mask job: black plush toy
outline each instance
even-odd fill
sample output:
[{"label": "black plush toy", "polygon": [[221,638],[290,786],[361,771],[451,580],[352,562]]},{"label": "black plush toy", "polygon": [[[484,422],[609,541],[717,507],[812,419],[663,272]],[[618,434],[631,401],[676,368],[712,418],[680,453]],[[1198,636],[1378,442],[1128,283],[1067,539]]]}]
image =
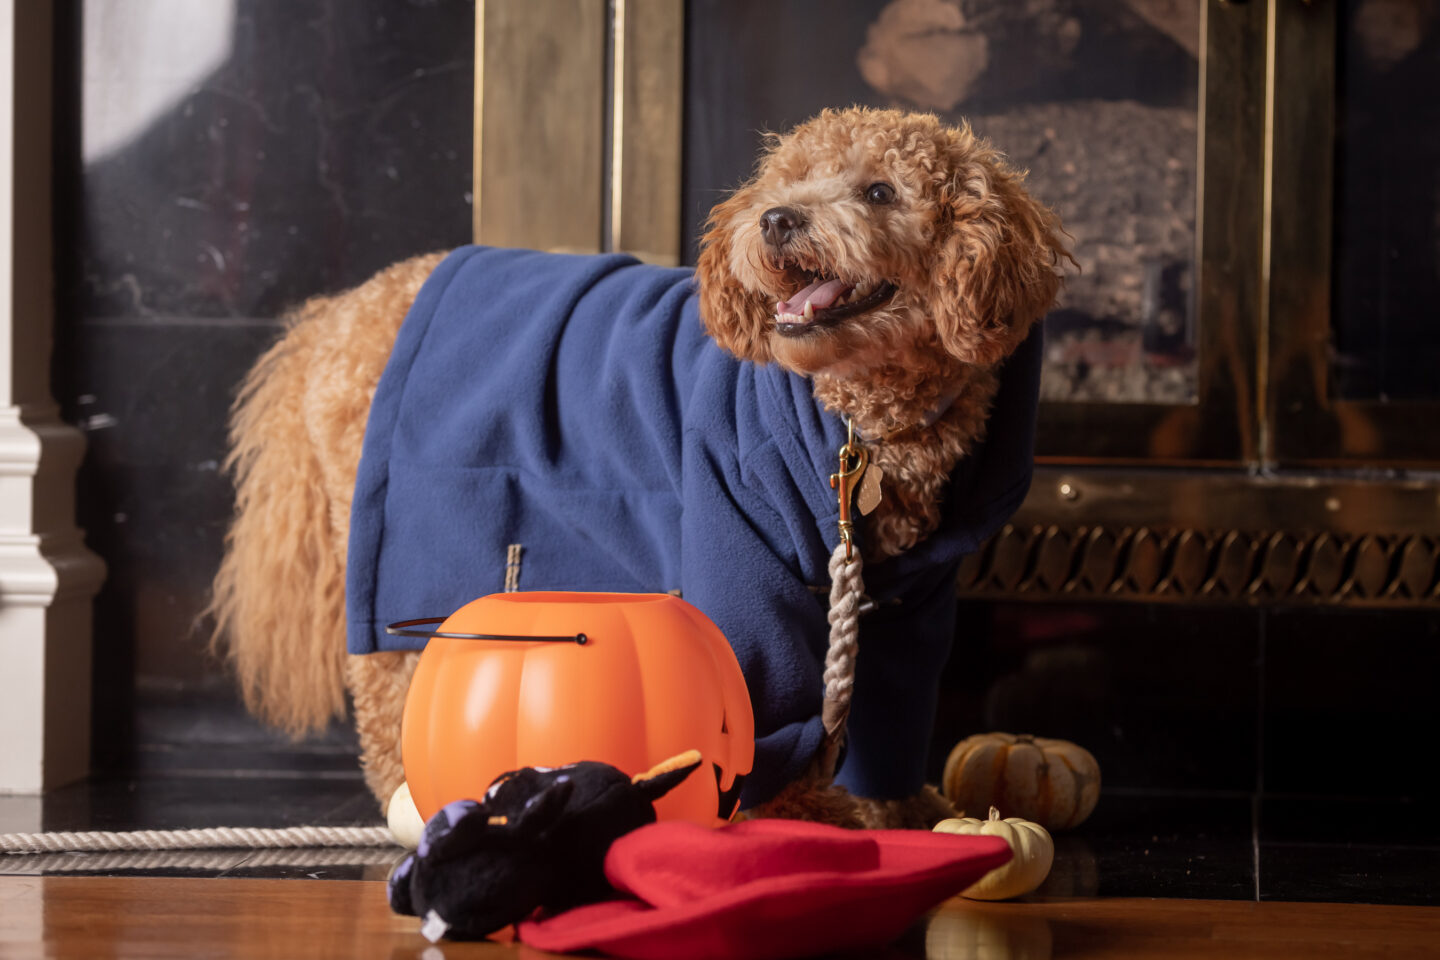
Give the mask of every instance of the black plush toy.
[{"label": "black plush toy", "polygon": [[653,802],[681,782],[702,763],[698,751],[688,751],[632,778],[608,764],[587,761],[556,768],[527,768],[503,774],[492,783],[481,801],[465,800],[449,803],[427,822],[418,847],[391,872],[388,888],[390,905],[396,913],[423,917],[422,933],[433,942],[439,938],[478,939],[521,920],[540,908],[553,913],[610,896],[611,890],[603,875],[604,858],[611,844],[622,835],[656,820]]}]

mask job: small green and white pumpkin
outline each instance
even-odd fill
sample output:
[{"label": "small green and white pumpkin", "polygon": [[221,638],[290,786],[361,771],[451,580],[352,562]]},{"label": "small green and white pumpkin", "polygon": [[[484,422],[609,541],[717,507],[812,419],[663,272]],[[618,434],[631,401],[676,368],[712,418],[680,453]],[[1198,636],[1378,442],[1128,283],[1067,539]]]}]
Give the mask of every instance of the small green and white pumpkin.
[{"label": "small green and white pumpkin", "polygon": [[1087,750],[1068,741],[996,732],[969,736],[955,746],[946,763],[942,779],[942,792],[958,810],[983,810],[992,805],[1058,832],[1080,825],[1090,814],[1098,801],[1101,779],[1099,764]]},{"label": "small green and white pumpkin", "polygon": [[992,870],[960,895],[977,900],[1003,900],[1023,895],[1037,889],[1048,876],[1054,858],[1054,843],[1046,829],[1037,823],[1017,818],[1001,819],[999,810],[991,806],[988,819],[956,818],[944,820],[935,826],[934,831],[953,834],[998,836],[1009,842],[1013,855],[1011,861]]}]

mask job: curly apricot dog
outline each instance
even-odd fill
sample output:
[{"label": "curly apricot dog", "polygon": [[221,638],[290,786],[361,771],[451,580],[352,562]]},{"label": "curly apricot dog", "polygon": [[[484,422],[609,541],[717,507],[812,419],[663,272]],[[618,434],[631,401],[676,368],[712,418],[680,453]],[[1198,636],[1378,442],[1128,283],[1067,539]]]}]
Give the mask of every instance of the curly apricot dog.
[{"label": "curly apricot dog", "polygon": [[[1039,345],[1030,330],[1055,301],[1066,251],[1057,217],[1025,193],[1022,179],[986,141],[927,115],[856,108],[826,112],[770,142],[755,177],[713,210],[695,275],[622,261],[470,249],[404,261],[350,292],[307,302],[244,382],[232,419],[230,467],[237,479],[237,511],[211,606],[250,709],[297,735],[343,712],[349,685],[368,783],[383,805],[403,778],[399,755],[400,715],[417,652],[372,644],[347,657],[344,625],[347,544],[366,424],[383,370],[413,330],[406,313],[425,313],[427,329],[438,327],[436,302],[500,269],[512,285],[532,274],[589,272],[611,294],[626,276],[659,291],[644,309],[673,306],[664,334],[677,346],[657,353],[674,377],[655,406],[656,426],[641,438],[719,429],[726,442],[705,441],[705,457],[657,448],[620,454],[677,466],[654,474],[651,493],[669,506],[643,518],[656,552],[678,560],[636,567],[603,589],[678,590],[718,622],[741,658],[756,709],[757,769],[745,806],[762,813],[874,826],[926,826],[951,812],[922,778],[940,671],[954,633],[954,566],[1017,507],[1029,478]],[[816,643],[823,658],[824,562],[836,543],[834,494],[824,488],[844,418],[850,419],[883,477],[878,507],[860,523],[868,590],[878,607],[863,624],[847,755],[836,784],[818,775],[813,761],[820,697]],[[702,581],[665,581],[671,571],[691,568],[704,537],[682,535],[689,476],[703,467],[705,482],[733,488],[719,495],[766,557],[734,557],[735,568],[712,564]],[[503,345],[524,334],[524,324],[487,325],[484,297],[474,297],[473,336]],[[743,591],[753,613],[746,622],[705,599]],[[579,333],[599,342],[631,321],[611,315]],[[507,470],[506,449],[486,441],[484,470]],[[628,362],[625,349],[595,352],[597,365]],[[555,330],[581,328],[584,298]],[[487,412],[486,421],[519,415],[512,407]],[[719,392],[702,403],[687,398],[703,388]],[[533,383],[507,396],[523,404]]]}]

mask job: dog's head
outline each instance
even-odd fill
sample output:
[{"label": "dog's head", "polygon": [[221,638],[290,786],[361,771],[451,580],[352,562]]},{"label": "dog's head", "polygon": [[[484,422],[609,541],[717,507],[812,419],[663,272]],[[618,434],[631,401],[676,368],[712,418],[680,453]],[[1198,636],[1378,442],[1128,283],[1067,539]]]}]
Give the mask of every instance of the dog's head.
[{"label": "dog's head", "polygon": [[740,359],[777,362],[802,374],[858,375],[880,362],[901,362],[915,350],[943,350],[963,363],[991,365],[1008,355],[1053,303],[1059,287],[1058,263],[1068,257],[1056,216],[1025,193],[1022,175],[967,127],[947,127],[934,116],[891,110],[855,108],[824,112],[783,137],[772,137],[755,177],[712,211],[698,262],[702,317],[709,335]]}]

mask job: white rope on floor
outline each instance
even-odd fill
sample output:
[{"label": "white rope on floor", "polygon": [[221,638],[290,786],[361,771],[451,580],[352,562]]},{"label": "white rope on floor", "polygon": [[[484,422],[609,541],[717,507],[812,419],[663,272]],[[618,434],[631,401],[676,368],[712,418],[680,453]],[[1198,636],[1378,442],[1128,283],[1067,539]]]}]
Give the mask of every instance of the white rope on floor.
[{"label": "white rope on floor", "polygon": [[250,870],[279,867],[314,868],[363,867],[379,866],[387,869],[404,851],[399,848],[365,847],[337,847],[333,848],[289,848],[254,850],[159,850],[91,852],[32,853],[24,855],[20,864],[6,863],[6,871],[15,870],[20,874],[97,873],[117,871],[164,870],[235,870],[239,876]]},{"label": "white rope on floor", "polygon": [[224,827],[184,830],[149,830],[125,832],[56,832],[0,834],[0,852],[11,854],[153,850],[251,849],[339,847],[391,847],[397,844],[387,826],[343,827],[302,826],[285,828]]}]

